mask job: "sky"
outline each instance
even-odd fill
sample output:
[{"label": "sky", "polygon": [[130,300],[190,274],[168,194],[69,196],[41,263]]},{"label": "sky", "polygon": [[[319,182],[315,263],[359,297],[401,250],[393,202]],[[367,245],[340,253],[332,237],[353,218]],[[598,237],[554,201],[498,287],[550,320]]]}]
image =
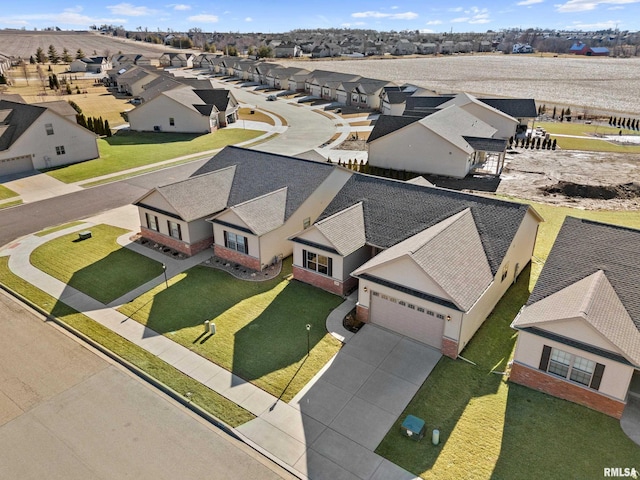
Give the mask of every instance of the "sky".
[{"label": "sky", "polygon": [[240,0],[214,3],[210,0],[178,0],[182,3],[164,3],[160,0],[133,0],[129,1],[107,0],[25,0],[19,1],[3,0],[0,12],[0,28],[23,28],[30,30],[56,26],[64,30],[88,30],[90,25],[122,25],[126,30],[147,29],[151,31],[186,31],[192,28],[199,28],[206,32],[252,32],[277,33],[299,28],[365,28],[381,31],[420,30],[426,32],[479,32],[515,28],[536,28],[562,30],[592,30],[615,29],[634,31],[640,30],[640,0],[452,0],[445,2],[431,0],[399,1],[352,0],[347,2],[336,0],[324,0],[317,2],[282,0]]}]

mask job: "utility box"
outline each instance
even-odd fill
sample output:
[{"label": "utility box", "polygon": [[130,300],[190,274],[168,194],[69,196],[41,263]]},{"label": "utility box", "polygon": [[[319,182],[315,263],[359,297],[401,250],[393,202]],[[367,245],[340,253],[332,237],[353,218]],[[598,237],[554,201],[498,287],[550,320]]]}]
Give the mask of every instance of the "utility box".
[{"label": "utility box", "polygon": [[416,441],[420,441],[424,437],[425,429],[425,422],[421,419],[412,415],[408,415],[401,425],[401,434]]},{"label": "utility box", "polygon": [[214,322],[210,322],[209,325],[209,332],[212,336],[213,335],[216,333],[216,326]]}]

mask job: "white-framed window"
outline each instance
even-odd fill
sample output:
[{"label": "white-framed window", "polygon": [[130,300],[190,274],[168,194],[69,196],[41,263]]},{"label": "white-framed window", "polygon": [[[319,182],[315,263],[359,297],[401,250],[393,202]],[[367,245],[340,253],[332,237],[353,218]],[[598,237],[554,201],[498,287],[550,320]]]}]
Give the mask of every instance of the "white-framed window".
[{"label": "white-framed window", "polygon": [[307,250],[303,250],[303,267],[309,270],[315,271],[318,273],[329,276],[332,276],[332,265],[333,261],[332,258],[325,255],[318,254]]},{"label": "white-framed window", "polygon": [[422,307],[417,307],[417,311],[421,313],[425,313],[425,309]]},{"label": "white-framed window", "polygon": [[235,250],[241,253],[248,254],[248,241],[247,237],[231,232],[225,231],[224,233],[225,243],[225,247],[230,249]]},{"label": "white-framed window", "polygon": [[180,223],[174,222],[169,220],[167,223],[168,223],[168,227],[169,235],[174,238],[181,240],[182,240],[181,227]]},{"label": "white-framed window", "polygon": [[599,388],[601,379],[604,371],[604,365],[577,355],[555,348],[548,346],[544,346],[540,365],[540,369],[552,374],[592,388],[597,390]]},{"label": "white-framed window", "polygon": [[170,117],[169,120],[169,125],[171,126],[175,126],[175,119],[174,117]]},{"label": "white-framed window", "polygon": [[45,123],[45,128],[47,136],[48,135],[53,135],[54,133],[53,125],[51,123],[47,123],[46,125]]},{"label": "white-framed window", "polygon": [[150,230],[159,231],[158,222],[158,217],[149,213],[144,214],[146,215],[147,226]]},{"label": "white-framed window", "polygon": [[57,146],[55,147],[56,151],[56,154],[59,155],[64,155],[65,153],[65,147],[63,146]]}]

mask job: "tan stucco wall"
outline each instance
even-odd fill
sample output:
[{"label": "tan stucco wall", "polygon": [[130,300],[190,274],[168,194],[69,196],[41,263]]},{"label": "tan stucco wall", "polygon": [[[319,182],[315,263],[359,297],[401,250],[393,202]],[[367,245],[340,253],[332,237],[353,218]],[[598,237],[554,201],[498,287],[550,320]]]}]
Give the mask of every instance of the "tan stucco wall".
[{"label": "tan stucco wall", "polygon": [[[38,169],[59,166],[74,163],[99,157],[96,135],[84,128],[47,109],[35,121],[8,150],[0,152],[0,159],[12,158],[31,154],[34,168]],[[47,135],[45,125],[52,124],[54,135]],[[65,154],[57,155],[56,146],[64,146]],[[48,157],[48,161],[44,157]]]},{"label": "tan stucco wall", "polygon": [[576,318],[552,322],[547,322],[542,326],[544,329],[565,337],[574,339],[578,341],[604,349],[620,353],[617,347],[616,347],[593,328],[585,319]]},{"label": "tan stucco wall", "polygon": [[139,201],[145,205],[146,205],[177,215],[179,215],[175,209],[161,194],[156,191],[153,191]]},{"label": "tan stucco wall", "polygon": [[463,178],[468,172],[470,164],[468,154],[416,122],[413,124],[370,142],[368,161],[370,165],[385,168],[411,171],[419,173],[428,173]]},{"label": "tan stucco wall", "polygon": [[214,244],[219,245],[224,247],[225,242],[224,239],[224,231],[228,231],[248,238],[248,255],[259,259],[260,242],[258,238],[250,233],[229,227],[213,223],[214,238]]},{"label": "tan stucco wall", "polygon": [[518,339],[514,356],[514,362],[518,362],[535,369],[539,368],[540,361],[542,354],[543,346],[547,345],[601,364],[605,365],[605,369],[598,392],[605,394],[622,401],[626,400],[626,395],[630,381],[634,371],[633,367],[619,363],[609,359],[598,356],[582,350],[522,331],[518,331]]},{"label": "tan stucco wall", "polygon": [[[131,130],[138,131],[154,131],[154,126],[160,126],[161,132],[188,133],[209,133],[211,129],[209,117],[203,115],[163,95],[159,95],[148,102],[130,111],[128,114]],[[170,126],[170,118],[175,118],[175,126]]]}]

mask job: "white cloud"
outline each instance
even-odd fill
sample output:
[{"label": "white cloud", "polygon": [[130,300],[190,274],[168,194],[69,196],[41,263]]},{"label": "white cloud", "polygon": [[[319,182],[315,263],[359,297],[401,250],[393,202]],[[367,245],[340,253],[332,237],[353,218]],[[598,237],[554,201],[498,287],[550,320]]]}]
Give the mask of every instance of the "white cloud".
[{"label": "white cloud", "polygon": [[419,33],[421,34],[425,34],[434,33],[435,31],[431,29],[419,29]]},{"label": "white cloud", "polygon": [[82,26],[87,27],[93,24],[124,24],[128,20],[121,18],[112,18],[94,17],[82,14],[82,6],[66,9],[59,13],[35,14],[26,14],[4,17],[2,23],[17,25],[28,25],[34,22],[47,22],[47,23],[61,26],[63,25]]},{"label": "white cloud", "polygon": [[105,7],[110,10],[112,14],[118,15],[138,17],[136,16],[146,16],[157,15],[158,11],[149,8],[144,6],[135,6],[129,3],[122,3],[115,5]]},{"label": "white cloud", "polygon": [[366,11],[364,12],[357,12],[350,14],[354,18],[370,18],[400,20],[409,20],[417,18],[418,14],[413,12],[393,13],[387,13],[376,11]]},{"label": "white cloud", "polygon": [[173,4],[168,6],[171,7],[175,10],[178,11],[186,11],[191,10],[191,6],[186,4]]},{"label": "white cloud", "polygon": [[216,23],[219,21],[219,17],[215,15],[203,14],[198,14],[200,15],[196,15],[188,17],[187,20],[192,21],[190,22],[205,23]]},{"label": "white cloud", "polygon": [[515,5],[521,6],[525,6],[537,4],[542,3],[545,1],[543,0],[524,0],[519,2]]},{"label": "white cloud", "polygon": [[441,20],[431,20],[426,22],[426,25],[439,25],[443,23]]},{"label": "white cloud", "polygon": [[612,6],[614,7],[610,7],[606,10],[622,10],[626,7],[620,6]]},{"label": "white cloud", "polygon": [[451,23],[460,23],[467,22],[472,19],[469,17],[458,17],[451,20]]},{"label": "white cloud", "polygon": [[341,26],[345,28],[349,28],[357,26],[361,26],[366,25],[366,22],[359,21],[357,22],[350,22],[342,23]]},{"label": "white cloud", "polygon": [[247,17],[243,20],[245,20],[245,22],[252,22],[253,20],[253,18],[251,17]]},{"label": "white cloud", "polygon": [[569,0],[565,3],[561,4],[555,4],[554,6],[558,12],[567,13],[587,11],[595,10],[598,7],[602,5],[615,5],[632,4],[640,2],[640,0]]}]

